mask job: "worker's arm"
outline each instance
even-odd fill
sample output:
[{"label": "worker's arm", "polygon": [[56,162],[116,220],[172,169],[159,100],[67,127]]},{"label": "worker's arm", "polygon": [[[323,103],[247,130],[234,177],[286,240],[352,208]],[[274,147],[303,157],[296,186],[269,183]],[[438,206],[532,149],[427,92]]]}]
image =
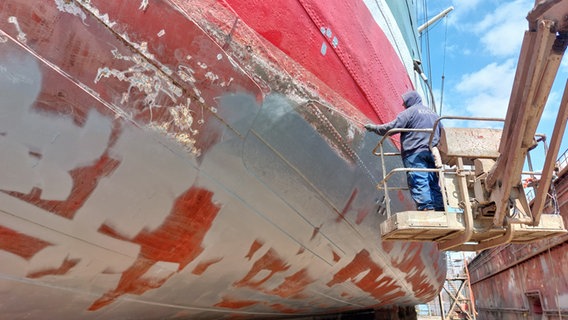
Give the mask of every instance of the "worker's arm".
[{"label": "worker's arm", "polygon": [[405,110],[398,115],[396,119],[388,123],[380,125],[370,124],[366,124],[365,127],[366,130],[376,133],[379,135],[384,135],[390,130],[394,128],[406,128],[408,120],[408,116],[406,110]]}]

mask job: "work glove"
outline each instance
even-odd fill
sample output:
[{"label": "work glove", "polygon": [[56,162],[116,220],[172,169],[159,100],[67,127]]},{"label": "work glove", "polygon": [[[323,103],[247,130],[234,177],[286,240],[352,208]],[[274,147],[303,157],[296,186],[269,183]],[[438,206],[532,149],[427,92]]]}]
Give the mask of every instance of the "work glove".
[{"label": "work glove", "polygon": [[442,168],[443,166],[442,159],[438,148],[436,147],[432,147],[431,151],[434,159],[436,169],[437,168]]},{"label": "work glove", "polygon": [[376,129],[376,125],[370,124],[366,124],[364,127],[367,131],[376,132],[377,128]]}]

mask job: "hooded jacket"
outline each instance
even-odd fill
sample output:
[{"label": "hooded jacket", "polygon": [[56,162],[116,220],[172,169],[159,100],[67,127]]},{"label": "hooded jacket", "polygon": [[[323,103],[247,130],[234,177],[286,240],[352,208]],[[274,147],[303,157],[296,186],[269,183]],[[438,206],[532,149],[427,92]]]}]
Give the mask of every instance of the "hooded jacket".
[{"label": "hooded jacket", "polygon": [[[416,91],[410,91],[402,95],[406,110],[399,113],[395,120],[385,124],[372,126],[371,130],[382,136],[390,130],[394,128],[421,129],[432,129],[436,120],[439,119],[438,115],[431,109],[422,104],[422,99]],[[403,132],[401,135],[401,154],[403,158],[411,154],[430,150],[429,145],[430,133],[426,132]],[[439,123],[434,135],[432,142],[432,146],[437,146],[440,138],[441,123]]]}]

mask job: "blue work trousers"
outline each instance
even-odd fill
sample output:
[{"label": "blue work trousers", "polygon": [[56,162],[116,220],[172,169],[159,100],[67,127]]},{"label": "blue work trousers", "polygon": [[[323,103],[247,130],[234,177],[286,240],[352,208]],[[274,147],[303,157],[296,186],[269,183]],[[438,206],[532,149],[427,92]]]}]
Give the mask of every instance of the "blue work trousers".
[{"label": "blue work trousers", "polygon": [[[444,211],[443,199],[440,188],[438,174],[435,172],[407,172],[407,180],[411,195],[416,204],[418,210],[429,210]],[[406,168],[427,168],[431,169],[435,167],[434,159],[430,151],[423,151],[408,155],[402,159],[403,163]]]}]

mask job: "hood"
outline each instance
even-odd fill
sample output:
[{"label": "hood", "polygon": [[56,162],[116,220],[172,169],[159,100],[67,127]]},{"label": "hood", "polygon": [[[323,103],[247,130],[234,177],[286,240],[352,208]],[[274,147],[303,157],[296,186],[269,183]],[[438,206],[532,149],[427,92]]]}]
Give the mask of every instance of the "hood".
[{"label": "hood", "polygon": [[420,95],[415,91],[410,91],[403,94],[402,97],[405,107],[408,108],[417,104],[421,104],[422,103],[422,99]]}]

